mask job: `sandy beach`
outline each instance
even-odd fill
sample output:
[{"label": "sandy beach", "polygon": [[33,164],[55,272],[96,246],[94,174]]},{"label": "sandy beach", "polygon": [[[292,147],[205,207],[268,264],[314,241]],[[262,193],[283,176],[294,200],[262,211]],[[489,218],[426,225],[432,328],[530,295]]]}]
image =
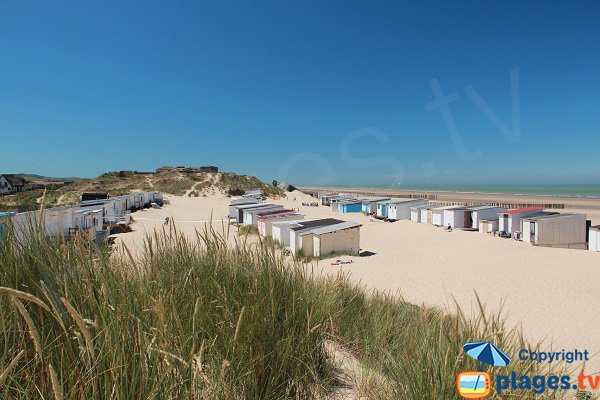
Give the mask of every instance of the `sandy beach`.
[{"label": "sandy beach", "polygon": [[[361,223],[361,248],[371,255],[360,257],[345,257],[353,260],[353,264],[341,266],[330,266],[331,260],[323,260],[313,266],[319,273],[336,274],[341,271],[348,272],[353,280],[366,288],[387,291],[401,295],[405,300],[418,304],[438,306],[452,311],[455,307],[453,298],[467,314],[476,312],[475,291],[491,311],[497,311],[503,302],[509,327],[522,326],[526,338],[531,341],[544,339],[546,346],[558,350],[587,350],[596,356],[586,365],[586,372],[600,372],[600,320],[596,315],[600,305],[599,287],[600,281],[600,254],[587,251],[537,247],[510,239],[503,239],[486,234],[456,230],[449,232],[431,225],[409,221],[383,222],[361,214],[333,214],[329,207],[304,207],[301,203],[315,201],[312,197],[295,191],[275,203],[298,209],[308,217],[332,217]],[[144,235],[162,227],[165,216],[173,218],[178,229],[191,237],[210,220],[217,228],[228,226],[227,218],[229,198],[221,195],[207,197],[183,197],[167,196],[171,203],[161,209],[151,209],[134,213],[133,233],[117,235],[117,245],[124,244],[133,249],[142,245]],[[585,211],[594,224],[600,223],[600,210],[586,208],[587,204],[579,203],[567,212]]]}]

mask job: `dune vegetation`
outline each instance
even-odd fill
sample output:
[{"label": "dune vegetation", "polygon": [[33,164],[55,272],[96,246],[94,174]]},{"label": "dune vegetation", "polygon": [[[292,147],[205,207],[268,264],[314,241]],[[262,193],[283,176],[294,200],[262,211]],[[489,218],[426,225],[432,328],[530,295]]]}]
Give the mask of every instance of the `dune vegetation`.
[{"label": "dune vegetation", "polygon": [[[204,172],[186,172],[173,169],[160,169],[155,173],[140,173],[132,171],[122,171],[108,172],[92,179],[82,179],[67,182],[64,186],[46,188],[46,207],[78,203],[83,192],[103,192],[114,196],[126,194],[135,191],[148,191],[153,190],[172,195],[196,197],[219,193],[230,196],[241,195],[245,189],[254,188],[260,188],[266,196],[283,196],[283,190],[268,184],[253,176],[236,174],[231,172],[208,173]],[[44,189],[35,189],[0,197],[0,212],[9,211],[28,211],[39,208]]]},{"label": "dune vegetation", "polygon": [[[241,236],[233,246],[226,233],[207,228],[193,240],[185,237],[172,226],[147,237],[144,252],[133,257],[125,248],[111,254],[107,248],[97,247],[83,239],[68,242],[53,240],[34,233],[26,243],[16,243],[8,233],[0,253],[0,398],[91,399],[333,399],[344,390],[369,399],[458,399],[454,385],[457,372],[477,369],[476,363],[462,352],[462,343],[472,340],[491,340],[509,353],[526,345],[517,331],[506,330],[500,317],[482,314],[474,318],[448,314],[436,309],[412,305],[397,297],[378,293],[368,293],[342,276],[328,278],[316,277],[308,266],[286,257],[270,242],[260,242]],[[359,366],[349,381],[342,376],[352,376],[332,353],[332,346],[351,355]],[[549,374],[533,363],[512,363],[503,372],[517,370],[518,374]],[[503,398],[534,399],[532,392],[514,393],[505,390]]]}]

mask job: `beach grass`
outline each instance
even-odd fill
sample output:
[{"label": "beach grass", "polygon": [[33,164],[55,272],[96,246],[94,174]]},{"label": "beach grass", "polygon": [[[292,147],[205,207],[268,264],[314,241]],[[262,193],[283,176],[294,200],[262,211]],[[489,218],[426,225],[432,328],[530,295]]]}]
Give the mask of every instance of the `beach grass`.
[{"label": "beach grass", "polygon": [[[83,239],[69,242],[49,239],[33,232],[26,243],[16,243],[9,235],[0,252],[0,383],[0,398],[82,399],[87,398],[146,399],[299,399],[330,398],[338,389],[338,370],[324,344],[333,341],[357,358],[365,374],[355,382],[355,390],[370,399],[458,399],[453,383],[458,372],[477,369],[478,365],[461,351],[464,341],[491,340],[509,353],[526,345],[517,331],[507,331],[501,318],[483,312],[474,319],[408,303],[396,296],[366,292],[343,275],[330,278],[316,277],[308,266],[285,257],[280,249],[267,241],[231,244],[227,234],[209,226],[190,240],[171,226],[147,237],[143,253],[133,256],[125,247],[112,255],[106,248],[95,246]],[[540,371],[536,363],[514,363],[503,371],[546,375],[551,371]],[[505,398],[534,399],[533,392],[506,393]]]}]

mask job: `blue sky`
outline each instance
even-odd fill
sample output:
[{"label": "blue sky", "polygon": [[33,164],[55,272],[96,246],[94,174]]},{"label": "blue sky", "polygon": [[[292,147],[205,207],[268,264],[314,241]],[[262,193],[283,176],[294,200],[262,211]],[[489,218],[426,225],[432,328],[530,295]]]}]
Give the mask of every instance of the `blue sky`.
[{"label": "blue sky", "polygon": [[[164,165],[218,165],[221,169],[299,183],[377,184],[420,183],[600,183],[600,169],[596,168],[600,145],[600,4],[592,2],[452,1],[396,2],[314,1],[292,2],[273,1],[175,2],[152,1],[100,2],[4,2],[0,6],[0,171],[92,177],[109,170],[149,170]],[[435,106],[434,86],[452,101]]]}]

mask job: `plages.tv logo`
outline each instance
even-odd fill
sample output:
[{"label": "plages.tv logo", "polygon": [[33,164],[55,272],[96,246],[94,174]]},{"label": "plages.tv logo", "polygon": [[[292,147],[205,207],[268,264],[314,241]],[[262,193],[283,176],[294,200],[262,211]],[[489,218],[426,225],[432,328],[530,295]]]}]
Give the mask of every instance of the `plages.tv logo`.
[{"label": "plages.tv logo", "polygon": [[491,394],[491,378],[489,374],[483,371],[483,364],[494,366],[505,366],[509,364],[511,360],[506,354],[490,342],[466,342],[463,347],[465,353],[479,362],[480,366],[479,371],[468,371],[462,372],[457,375],[456,384],[458,394],[465,399],[481,399],[487,397]]}]

